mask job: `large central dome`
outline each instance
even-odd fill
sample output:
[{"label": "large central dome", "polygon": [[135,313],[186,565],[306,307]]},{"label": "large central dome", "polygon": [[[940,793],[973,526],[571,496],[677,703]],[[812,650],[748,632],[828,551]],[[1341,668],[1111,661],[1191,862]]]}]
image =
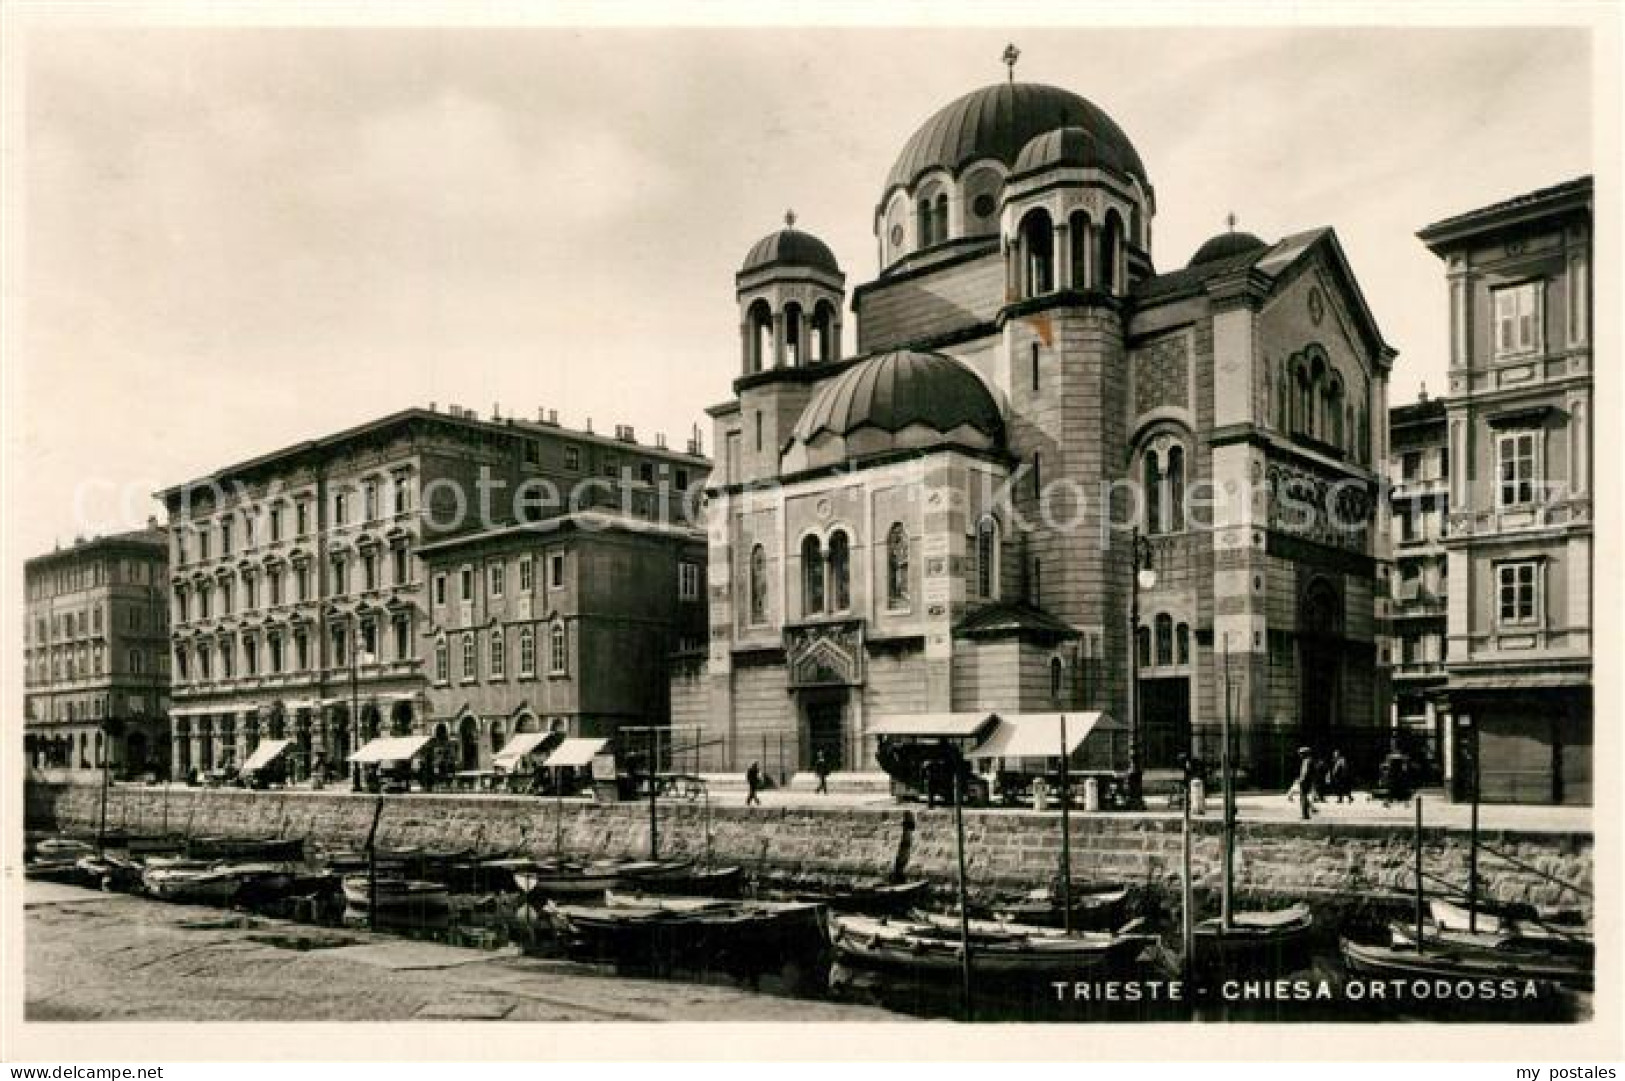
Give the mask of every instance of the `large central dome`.
[{"label": "large central dome", "polygon": [[976,160],[995,159],[1012,168],[1021,150],[1033,137],[1057,128],[1080,127],[1091,133],[1110,159],[1123,162],[1126,169],[1149,188],[1150,182],[1136,150],[1118,125],[1103,111],[1082,97],[1062,89],[1041,84],[1001,83],[975,90],[944,107],[924,123],[907,142],[887,177],[882,203],[896,187],[908,187],[925,172],[939,167],[957,176],[962,169]]}]

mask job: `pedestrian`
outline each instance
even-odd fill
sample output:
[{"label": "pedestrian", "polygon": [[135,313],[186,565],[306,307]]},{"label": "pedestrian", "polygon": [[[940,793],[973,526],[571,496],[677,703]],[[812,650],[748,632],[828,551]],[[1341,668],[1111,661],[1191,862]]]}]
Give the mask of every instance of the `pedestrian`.
[{"label": "pedestrian", "polygon": [[1314,758],[1310,747],[1299,747],[1300,769],[1294,786],[1297,790],[1302,820],[1310,820],[1315,809],[1312,802],[1314,786]]},{"label": "pedestrian", "polygon": [[814,769],[818,779],[816,794],[828,794],[828,780],[831,770],[829,760],[825,751],[819,750],[815,757]]},{"label": "pedestrian", "polygon": [[762,805],[758,794],[762,781],[760,764],[753,761],[746,772],[747,792],[746,806],[755,805]]},{"label": "pedestrian", "polygon": [[1349,768],[1346,758],[1340,750],[1333,750],[1332,763],[1327,773],[1327,787],[1330,795],[1334,797],[1338,803],[1353,802]]}]

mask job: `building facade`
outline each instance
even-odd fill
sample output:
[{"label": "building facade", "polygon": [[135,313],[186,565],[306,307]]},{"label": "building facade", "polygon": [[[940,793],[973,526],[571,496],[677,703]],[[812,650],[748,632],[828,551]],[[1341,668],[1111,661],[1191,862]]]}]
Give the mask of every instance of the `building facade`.
[{"label": "building facade", "polygon": [[170,707],[168,580],[168,545],[165,531],[154,524],[145,530],[92,539],[28,560],[25,566],[26,615],[23,640],[25,684],[24,737],[28,765],[43,769],[94,770],[106,765],[119,777],[168,772],[167,714]]},{"label": "building facade", "polygon": [[703,646],[705,630],[705,534],[694,526],[656,523],[611,513],[584,512],[425,543],[421,550],[429,586],[428,699],[433,738],[450,749],[449,762],[458,770],[484,770],[514,733],[559,731],[570,737],[614,737],[622,726],[664,725],[669,717],[667,662],[670,655]]},{"label": "building facade", "polygon": [[[673,676],[673,719],[707,726],[717,768],[806,768],[820,752],[844,768],[874,768],[872,724],[885,715],[985,709],[1138,711],[1141,766],[1168,767],[1191,744],[1214,754],[1227,688],[1245,759],[1260,780],[1293,769],[1300,742],[1361,754],[1387,727],[1389,704],[1378,697],[1374,587],[1381,542],[1375,464],[1386,460],[1386,384],[1392,360],[1332,230],[1316,228],[1272,243],[1234,230],[1212,237],[1180,268],[1158,274],[1152,260],[1155,193],[1136,148],[1105,112],[1065,89],[1012,82],[980,89],[944,107],[904,144],[874,211],[881,272],[852,293],[857,355],[840,356],[846,277],[828,247],[791,223],[752,247],[735,280],[743,349],[731,399],[711,409],[718,460],[709,488],[710,645],[705,656],[680,659]],[[1137,546],[1156,576],[1139,595],[1140,627],[1130,631]],[[1130,688],[1131,648],[1140,677]]]},{"label": "building facade", "polygon": [[438,630],[420,553],[424,542],[564,509],[601,507],[638,518],[687,520],[686,488],[704,477],[709,465],[693,445],[686,453],[642,444],[624,427],[613,438],[515,418],[485,420],[454,406],[448,411],[413,409],[236,465],[158,494],[169,510],[172,536],[171,590],[175,702],[171,757],[176,774],[240,765],[262,737],[294,740],[296,774],[341,772],[347,754],[379,734],[433,733],[427,665]]},{"label": "building facade", "polygon": [[1390,614],[1394,725],[1412,757],[1428,764],[1430,773],[1447,774],[1450,729],[1444,687],[1448,654],[1447,611],[1449,592],[1449,567],[1444,544],[1448,532],[1450,475],[1445,401],[1427,397],[1425,391],[1419,401],[1389,411],[1390,451],[1388,498],[1393,559]]},{"label": "building facade", "polygon": [[1446,411],[1449,463],[1447,689],[1453,717],[1456,794],[1474,773],[1469,756],[1476,746],[1479,790],[1486,801],[1589,803],[1591,796],[1592,713],[1593,375],[1591,335],[1592,183],[1588,176],[1431,224],[1418,236],[1445,264],[1450,294],[1450,384]]}]

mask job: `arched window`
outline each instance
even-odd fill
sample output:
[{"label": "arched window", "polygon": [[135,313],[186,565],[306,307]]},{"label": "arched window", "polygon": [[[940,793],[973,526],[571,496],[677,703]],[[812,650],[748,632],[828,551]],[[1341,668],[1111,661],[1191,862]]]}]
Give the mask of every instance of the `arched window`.
[{"label": "arched window", "polygon": [[850,606],[850,547],[847,535],[844,531],[836,531],[830,538],[828,555],[830,604],[831,611],[838,612],[847,610]]},{"label": "arched window", "polygon": [[745,373],[750,374],[759,372],[769,365],[774,352],[772,309],[765,300],[759,299],[751,304],[747,311]]},{"label": "arched window", "polygon": [[1294,368],[1295,391],[1296,389],[1292,430],[1296,434],[1313,435],[1312,419],[1314,410],[1311,383],[1308,371],[1300,364]]},{"label": "arched window", "polygon": [[791,302],[785,306],[783,314],[784,325],[785,365],[792,368],[801,367],[806,363],[803,345],[803,325],[802,310],[798,304]]},{"label": "arched window", "polygon": [[809,361],[815,363],[829,362],[835,358],[835,343],[834,339],[835,315],[833,306],[826,300],[820,300],[815,306],[812,320],[809,347]]},{"label": "arched window", "polygon": [[1151,629],[1147,626],[1142,625],[1137,629],[1136,640],[1137,664],[1142,669],[1150,667],[1151,663]]},{"label": "arched window", "polygon": [[1327,441],[1341,449],[1345,449],[1344,436],[1345,429],[1343,411],[1344,397],[1342,381],[1336,372],[1332,372],[1326,390],[1325,400],[1327,419],[1325,430]]},{"label": "arched window", "polygon": [[978,593],[981,598],[992,599],[996,597],[999,587],[998,565],[999,561],[999,532],[997,520],[987,515],[978,523],[977,540]]},{"label": "arched window", "polygon": [[1102,291],[1115,294],[1120,288],[1119,264],[1121,255],[1122,223],[1121,218],[1115,209],[1107,212],[1100,237],[1100,251],[1097,275]]},{"label": "arched window", "polygon": [[519,669],[521,677],[534,677],[536,668],[535,636],[533,631],[527,627],[521,631],[519,641]]},{"label": "arched window", "polygon": [[1053,292],[1053,229],[1048,213],[1040,209],[1030,211],[1022,220],[1019,231],[1023,258],[1023,295],[1029,298]]},{"label": "arched window", "polygon": [[1050,694],[1052,701],[1056,704],[1060,704],[1062,699],[1063,681],[1063,661],[1058,657],[1052,657],[1049,663],[1050,687]]},{"label": "arched window", "polygon": [[1147,450],[1143,455],[1143,465],[1144,473],[1143,496],[1146,503],[1146,532],[1151,536],[1163,532],[1162,498],[1162,475],[1156,454]]},{"label": "arched window", "polygon": [[505,679],[505,666],[506,662],[505,647],[505,639],[502,631],[500,629],[492,631],[489,649],[489,663],[490,675],[492,679]]},{"label": "arched window", "polygon": [[802,580],[802,609],[804,615],[820,614],[824,609],[824,598],[825,570],[821,544],[817,537],[808,535],[801,544]]},{"label": "arched window", "polygon": [[909,588],[909,573],[910,551],[909,538],[901,522],[893,524],[888,532],[886,549],[887,569],[886,577],[888,609],[901,609],[907,607],[910,599]]},{"label": "arched window", "polygon": [[1283,361],[1276,388],[1277,406],[1276,424],[1279,431],[1286,432],[1291,431],[1291,394],[1292,386],[1290,372],[1285,361]]},{"label": "arched window", "polygon": [[502,722],[498,720],[490,722],[489,735],[490,748],[493,754],[500,752],[505,742],[505,731]]},{"label": "arched window", "polygon": [[1164,485],[1167,496],[1167,513],[1165,519],[1171,532],[1182,532],[1185,527],[1184,504],[1184,452],[1182,446],[1174,446],[1169,450],[1167,472]]},{"label": "arched window", "polygon": [[939,193],[936,198],[933,217],[935,231],[933,243],[944,243],[948,238],[949,227],[948,206],[948,197],[946,193]]},{"label": "arched window", "polygon": [[477,653],[475,636],[471,633],[465,633],[462,638],[462,652],[461,677],[465,680],[471,680],[477,676]]},{"label": "arched window", "polygon": [[563,674],[569,671],[569,656],[567,632],[564,625],[561,621],[554,623],[550,631],[550,671],[554,674]]},{"label": "arched window", "polygon": [[1189,624],[1182,622],[1176,626],[1176,663],[1182,665],[1188,665],[1190,661],[1190,645]]},{"label": "arched window", "polygon": [[1088,214],[1082,211],[1074,211],[1068,219],[1069,235],[1071,240],[1070,255],[1070,268],[1071,288],[1078,290],[1088,290],[1091,286],[1089,275],[1089,260],[1091,237],[1091,223]]},{"label": "arched window", "polygon": [[765,622],[767,617],[767,573],[765,551],[762,545],[758,544],[753,547],[750,555],[748,588],[749,604],[749,616],[751,624],[760,624]]},{"label": "arched window", "polygon": [[1173,622],[1171,616],[1165,613],[1157,615],[1155,622],[1156,648],[1156,664],[1160,666],[1171,665],[1173,661]]}]

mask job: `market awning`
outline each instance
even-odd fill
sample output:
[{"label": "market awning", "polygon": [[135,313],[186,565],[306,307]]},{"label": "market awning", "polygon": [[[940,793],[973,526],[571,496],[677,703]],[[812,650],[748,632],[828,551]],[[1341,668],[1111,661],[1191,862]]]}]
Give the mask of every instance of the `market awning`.
[{"label": "market awning", "polygon": [[510,770],[514,768],[524,756],[534,751],[554,733],[517,733],[505,743],[500,751],[495,754],[492,759],[493,766]]},{"label": "market awning", "polygon": [[1123,730],[1124,726],[1104,712],[997,714],[998,723],[985,741],[971,751],[969,757],[974,759],[1058,757],[1062,755],[1062,719],[1065,719],[1065,755],[1074,754],[1095,730]]},{"label": "market awning", "polygon": [[406,761],[414,757],[431,739],[426,736],[409,736],[405,737],[385,737],[372,740],[349,756],[348,761],[362,763]]},{"label": "market awning", "polygon": [[589,764],[608,742],[608,739],[580,738],[565,739],[547,758],[543,764],[548,768],[565,767],[581,767]]},{"label": "market awning", "polygon": [[241,768],[241,772],[250,772],[264,768],[272,763],[292,745],[292,740],[262,740],[256,747],[253,753],[244,763]]},{"label": "market awning", "polygon": [[961,712],[955,713],[912,714],[880,716],[867,726],[869,734],[880,736],[903,736],[921,738],[974,738],[996,719],[996,715],[988,712]]}]

